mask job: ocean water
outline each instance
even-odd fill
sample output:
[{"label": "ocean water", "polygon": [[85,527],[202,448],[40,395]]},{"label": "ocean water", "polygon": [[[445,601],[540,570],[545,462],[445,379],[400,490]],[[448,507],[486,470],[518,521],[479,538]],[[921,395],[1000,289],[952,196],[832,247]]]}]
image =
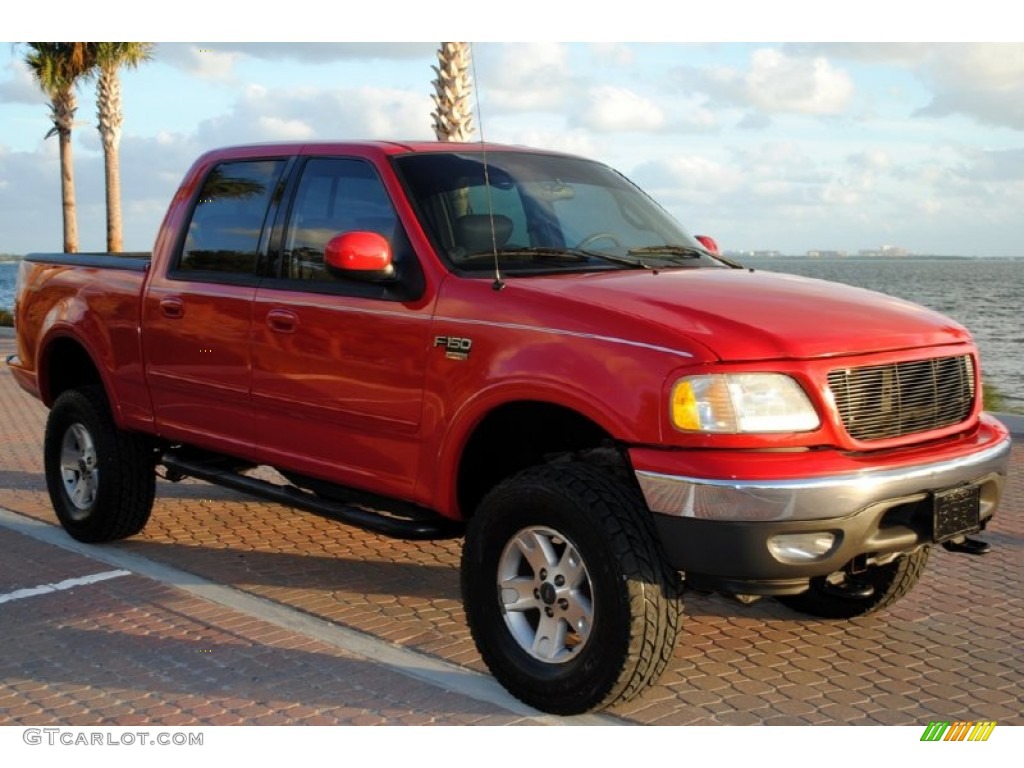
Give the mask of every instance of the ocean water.
[{"label": "ocean water", "polygon": [[17,270],[17,263],[11,262],[0,262],[0,309],[5,309],[9,310],[12,308],[14,299],[14,286]]},{"label": "ocean water", "polygon": [[[753,268],[801,275],[854,285],[916,302],[950,316],[971,330],[980,348],[983,374],[987,382],[996,386],[1005,397],[1008,405],[1024,409],[1024,259],[907,257],[898,259],[856,258],[815,259],[798,257],[740,259],[744,264]],[[10,309],[13,304],[16,263],[0,263],[0,308]]]}]

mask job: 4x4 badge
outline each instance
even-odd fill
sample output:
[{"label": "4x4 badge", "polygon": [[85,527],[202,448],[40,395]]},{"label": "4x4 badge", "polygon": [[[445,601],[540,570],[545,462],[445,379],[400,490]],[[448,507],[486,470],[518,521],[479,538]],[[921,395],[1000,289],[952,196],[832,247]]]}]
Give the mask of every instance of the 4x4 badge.
[{"label": "4x4 badge", "polygon": [[447,359],[464,360],[468,358],[472,345],[472,340],[469,338],[442,336],[435,336],[434,347],[444,347]]}]

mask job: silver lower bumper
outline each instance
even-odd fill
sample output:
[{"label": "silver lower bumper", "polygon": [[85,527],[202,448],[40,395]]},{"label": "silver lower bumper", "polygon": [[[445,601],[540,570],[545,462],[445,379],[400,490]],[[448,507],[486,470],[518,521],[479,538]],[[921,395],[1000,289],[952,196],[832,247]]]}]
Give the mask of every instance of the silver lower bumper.
[{"label": "silver lower bumper", "polygon": [[923,493],[974,482],[981,486],[981,520],[990,517],[995,510],[1009,461],[1012,440],[1006,438],[996,444],[969,456],[896,469],[798,479],[773,481],[733,479],[723,480],[672,475],[636,470],[636,476],[649,508],[656,513],[677,517],[729,521],[805,521],[841,518],[880,502],[907,499]]}]

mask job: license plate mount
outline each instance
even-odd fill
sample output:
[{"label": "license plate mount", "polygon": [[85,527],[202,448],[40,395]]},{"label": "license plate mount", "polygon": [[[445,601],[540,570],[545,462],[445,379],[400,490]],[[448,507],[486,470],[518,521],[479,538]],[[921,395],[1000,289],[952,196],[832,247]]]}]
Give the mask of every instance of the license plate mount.
[{"label": "license plate mount", "polygon": [[954,488],[933,493],[933,540],[938,544],[959,536],[980,531],[980,486],[973,485]]}]

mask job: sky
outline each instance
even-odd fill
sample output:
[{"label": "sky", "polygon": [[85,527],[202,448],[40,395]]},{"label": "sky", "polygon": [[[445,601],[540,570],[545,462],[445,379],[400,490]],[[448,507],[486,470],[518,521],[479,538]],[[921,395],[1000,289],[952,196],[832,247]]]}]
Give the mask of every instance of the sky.
[{"label": "sky", "polygon": [[[873,17],[802,26],[723,3],[716,15],[690,22],[703,33],[689,40],[660,39],[650,31],[686,30],[684,9],[673,23],[640,0],[629,17],[581,20],[565,13],[544,27],[535,23],[542,5],[527,0],[514,6],[532,13],[501,28],[511,37],[544,36],[545,42],[473,42],[477,139],[561,150],[592,157],[615,167],[654,196],[692,233],[712,235],[726,251],[773,250],[795,255],[816,249],[856,252],[891,245],[919,254],[1024,256],[1024,42],[935,42],[952,39],[999,39],[1007,30],[971,28],[954,21],[926,30],[907,19],[878,24]],[[270,22],[248,28],[207,13],[202,25],[104,27],[93,19],[73,28],[78,37],[115,31],[141,39],[211,37],[199,42],[157,42],[152,61],[122,75],[125,118],[121,157],[126,250],[149,250],[173,190],[197,155],[213,147],[254,142],[350,139],[430,139],[436,42],[313,42],[313,31]],[[22,63],[24,48],[0,43],[0,254],[60,250],[62,242],[57,139],[44,137],[50,127],[47,104]],[[101,142],[95,127],[94,85],[81,86],[73,148],[81,251],[105,249]],[[463,39],[494,39],[493,23],[441,25],[434,16],[391,15],[403,23],[383,24],[376,9],[349,25],[338,18],[319,25],[363,41],[393,33],[398,40],[467,32]],[[44,36],[61,30],[39,17],[13,21],[11,37]],[[815,42],[815,35],[828,40],[894,38],[883,43]],[[916,34],[929,42],[896,42]],[[613,42],[615,36],[643,42]]]}]

